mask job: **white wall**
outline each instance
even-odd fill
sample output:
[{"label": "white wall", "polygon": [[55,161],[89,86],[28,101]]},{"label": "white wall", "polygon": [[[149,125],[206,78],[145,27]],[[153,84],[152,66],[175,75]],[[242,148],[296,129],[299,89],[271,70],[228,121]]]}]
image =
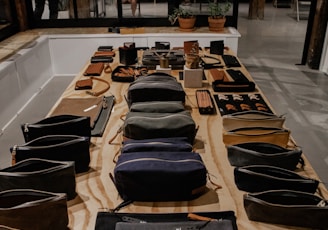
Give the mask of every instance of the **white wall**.
[{"label": "white wall", "polygon": [[328,26],[327,24],[326,34],[323,50],[321,59],[320,66],[319,70],[327,74],[328,74]]}]

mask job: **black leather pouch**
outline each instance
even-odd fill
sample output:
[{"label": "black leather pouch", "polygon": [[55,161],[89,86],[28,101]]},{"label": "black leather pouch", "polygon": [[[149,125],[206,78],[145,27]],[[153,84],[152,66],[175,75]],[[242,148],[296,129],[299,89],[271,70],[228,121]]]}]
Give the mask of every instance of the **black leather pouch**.
[{"label": "black leather pouch", "polygon": [[289,190],[270,190],[262,192],[245,194],[243,198],[244,200],[244,206],[249,220],[257,221],[275,224],[293,226],[305,227],[315,229],[327,229],[328,223],[328,202],[322,198],[313,194]]},{"label": "black leather pouch", "polygon": [[85,137],[69,135],[48,135],[50,136],[45,136],[35,139],[34,140],[21,145],[17,145],[13,146],[10,150],[12,155],[12,163],[15,164],[23,160],[31,158],[38,158],[50,160],[61,161],[75,161],[75,169],[76,173],[85,172],[89,170],[90,157],[89,144],[89,138]]},{"label": "black leather pouch", "polygon": [[34,123],[26,123],[21,125],[21,129],[24,136],[25,143],[40,137],[48,135],[73,135],[91,137],[90,117],[86,116],[64,115],[59,115],[57,116],[53,116],[46,118]]},{"label": "black leather pouch", "polygon": [[44,229],[53,230],[66,230],[69,222],[68,215],[66,195],[63,193],[52,193],[43,191],[27,189],[16,189],[12,190],[7,190],[0,193],[0,224],[14,228],[28,230]]},{"label": "black leather pouch", "polygon": [[76,196],[76,186],[75,175],[74,162],[64,162],[47,160],[45,159],[31,158],[19,162],[13,166],[5,168],[0,170],[0,191],[15,189],[31,189],[51,192],[56,193],[66,193],[68,201],[72,199]]},{"label": "black leather pouch", "polygon": [[239,167],[251,165],[269,165],[279,167],[290,170],[295,170],[298,166],[299,163],[303,165],[305,164],[301,156],[302,154],[302,149],[298,147],[291,149],[284,148],[273,144],[261,142],[251,142],[249,143],[244,143],[233,145],[227,146],[228,156],[229,161],[231,165]]},{"label": "black leather pouch", "polygon": [[[98,212],[96,222],[95,230],[116,229],[115,227],[121,225],[129,225],[131,222],[134,227],[138,222],[147,223],[151,225],[156,226],[156,223],[162,223],[156,227],[158,227],[163,227],[163,222],[164,223],[177,222],[186,224],[186,222],[194,223],[194,219],[190,219],[191,214],[187,213],[122,213],[102,212]],[[212,220],[216,222],[222,221],[222,225],[219,226],[222,228],[216,228],[214,229],[231,230],[237,230],[236,219],[233,211],[223,211],[219,212],[206,212],[192,213],[193,216],[201,217],[202,220]],[[169,228],[172,229],[208,229],[206,228]],[[196,223],[200,221],[195,220]],[[140,227],[147,227],[141,225]],[[157,228],[151,228],[154,229],[159,229]]]},{"label": "black leather pouch", "polygon": [[314,193],[317,189],[319,182],[320,181],[302,176],[292,171],[284,169],[277,167],[265,165],[250,165],[252,166],[237,167],[234,169],[234,173],[235,183],[239,189],[248,192],[260,192],[270,190],[284,189]]}]

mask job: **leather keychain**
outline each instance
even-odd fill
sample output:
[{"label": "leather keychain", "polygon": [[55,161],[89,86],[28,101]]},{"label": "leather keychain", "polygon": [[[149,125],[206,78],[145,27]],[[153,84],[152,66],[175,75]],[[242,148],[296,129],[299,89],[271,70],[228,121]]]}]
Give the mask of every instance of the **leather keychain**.
[{"label": "leather keychain", "polygon": [[87,94],[94,96],[98,96],[104,93],[109,90],[110,86],[110,83],[109,82],[105,80],[100,78],[90,77],[91,80],[97,80],[106,84],[107,85],[105,89],[104,87],[104,89],[97,92],[98,91],[86,91]]}]

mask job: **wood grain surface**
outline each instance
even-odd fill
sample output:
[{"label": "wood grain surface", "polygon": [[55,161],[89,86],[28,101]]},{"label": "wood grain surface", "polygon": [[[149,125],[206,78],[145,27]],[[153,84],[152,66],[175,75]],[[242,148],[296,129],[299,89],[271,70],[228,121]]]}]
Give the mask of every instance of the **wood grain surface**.
[{"label": "wood grain surface", "polygon": [[[243,206],[243,196],[244,192],[238,190],[234,182],[233,169],[230,165],[227,156],[227,152],[222,140],[222,119],[219,113],[212,115],[201,115],[198,110],[195,92],[198,88],[186,88],[186,107],[191,113],[198,127],[199,127],[194,145],[194,150],[200,154],[205,164],[209,174],[210,179],[215,183],[221,185],[222,189],[216,190],[214,185],[208,181],[207,186],[209,191],[200,197],[194,200],[182,202],[135,202],[121,209],[120,212],[153,213],[198,212],[234,211],[237,218],[238,229],[242,230],[259,229],[277,230],[280,229],[303,229],[293,227],[281,226],[257,222],[249,221]],[[108,141],[114,137],[116,133],[123,123],[121,117],[128,112],[128,107],[125,99],[129,83],[111,82],[111,74],[103,72],[100,78],[110,81],[111,88],[104,95],[115,95],[115,104],[104,133],[103,137],[92,138],[92,144],[90,148],[91,159],[90,166],[90,170],[86,173],[76,175],[77,187],[78,196],[73,200],[68,202],[69,214],[69,225],[70,229],[94,229],[98,211],[105,211],[114,208],[122,202],[114,185],[108,175],[113,172],[115,161],[120,150],[122,139],[121,133],[115,138],[112,144],[108,144]],[[83,91],[74,91],[75,81],[88,78],[82,75],[89,62],[86,65],[81,67],[81,71],[72,82],[61,97],[92,97]],[[304,170],[299,170],[298,173],[313,178],[317,178],[317,175],[304,155],[306,165]],[[211,85],[212,79],[208,70],[205,70],[206,80],[204,80],[202,89],[206,89],[210,91],[212,95],[217,93],[213,92]],[[318,192],[327,199],[328,194],[326,189],[321,182]],[[98,81],[94,81],[94,90],[101,90],[105,85]],[[119,65],[118,60],[119,56],[118,52],[111,66],[113,70]],[[250,79],[253,79],[243,65],[242,72]],[[183,85],[183,81],[178,79],[179,72],[175,70],[170,73],[176,77]],[[258,87],[256,92],[261,94],[266,101],[265,95]],[[293,143],[292,138],[289,142]],[[269,101],[265,102],[270,105]]]}]

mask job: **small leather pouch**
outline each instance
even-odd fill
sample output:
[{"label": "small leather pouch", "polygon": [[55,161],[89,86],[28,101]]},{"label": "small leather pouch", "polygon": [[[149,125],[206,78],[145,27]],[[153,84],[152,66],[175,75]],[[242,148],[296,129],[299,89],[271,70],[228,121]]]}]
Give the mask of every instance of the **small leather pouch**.
[{"label": "small leather pouch", "polygon": [[248,166],[240,167],[235,167],[234,172],[235,183],[239,189],[248,192],[261,192],[269,190],[274,190],[285,189],[313,193],[317,190],[319,181],[309,178],[300,175],[292,171],[288,170],[278,167],[266,165],[252,165]]},{"label": "small leather pouch", "polygon": [[299,163],[304,164],[304,162],[301,157],[302,153],[302,149],[298,147],[291,149],[284,148],[280,146],[269,143],[261,142],[251,142],[247,143],[243,143],[234,145],[228,145],[227,148],[228,159],[231,165],[234,166],[241,167],[251,165],[269,165],[278,167],[290,170],[295,170]]},{"label": "small leather pouch", "polygon": [[319,196],[308,193],[290,190],[271,190],[262,192],[245,194],[243,197],[245,210],[249,220],[282,225],[304,227],[315,229],[326,229],[328,225],[328,202]]},{"label": "small leather pouch", "polygon": [[91,78],[87,79],[85,79],[76,81],[75,86],[75,90],[79,90],[92,89],[93,85],[93,82]]},{"label": "small leather pouch", "polygon": [[27,189],[15,189],[13,190],[8,190],[0,192],[0,223],[4,225],[19,229],[30,230],[42,229],[57,230],[61,229],[62,230],[67,229],[69,221],[68,216],[66,196],[64,193],[52,193],[43,191]]},{"label": "small leather pouch", "polygon": [[75,169],[76,173],[85,172],[89,170],[90,156],[89,144],[90,142],[89,138],[85,137],[76,136],[70,135],[51,135],[38,138],[24,144],[18,145],[14,145],[10,150],[12,157],[12,164],[14,165],[18,162],[31,158],[39,158],[48,160],[61,161],[73,161],[75,164]]},{"label": "small leather pouch", "polygon": [[87,67],[84,73],[85,76],[100,76],[104,68],[104,63],[102,62],[98,62],[96,63],[90,63]]},{"label": "small leather pouch", "polygon": [[19,162],[13,166],[5,168],[0,170],[0,191],[15,189],[32,189],[51,192],[56,193],[66,193],[68,201],[72,199],[77,195],[75,190],[76,186],[75,175],[74,162],[69,162],[53,161],[44,159],[36,158],[30,158]]},{"label": "small leather pouch", "polygon": [[290,137],[290,130],[284,128],[266,127],[243,127],[245,128],[240,128],[231,130],[227,130],[223,132],[223,141],[225,145],[233,145],[242,143],[253,142],[264,142],[274,144],[282,147],[286,147],[289,141]]},{"label": "small leather pouch", "polygon": [[249,110],[251,111],[246,111],[238,112],[230,114],[223,115],[222,118],[223,128],[226,130],[231,130],[246,127],[271,127],[282,128],[284,124],[285,120],[285,117],[281,115],[281,116],[270,113],[265,112],[256,110]]}]

